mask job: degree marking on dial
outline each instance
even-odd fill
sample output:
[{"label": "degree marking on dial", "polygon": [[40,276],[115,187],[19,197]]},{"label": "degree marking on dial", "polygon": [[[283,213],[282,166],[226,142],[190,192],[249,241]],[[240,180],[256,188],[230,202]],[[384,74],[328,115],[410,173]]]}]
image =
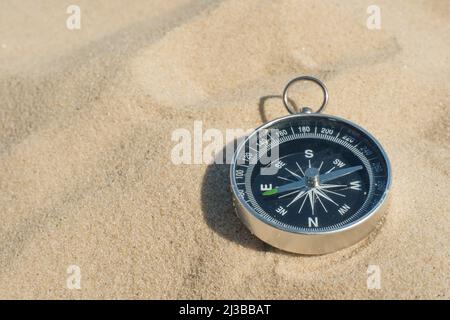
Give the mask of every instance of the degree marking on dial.
[{"label": "degree marking on dial", "polygon": [[[338,139],[334,136],[318,134],[315,136],[311,133],[304,133],[300,132],[295,134],[282,137],[276,141],[272,141],[272,144],[267,144],[263,146],[263,150],[271,147],[275,144],[279,144],[296,139],[308,138],[317,139],[323,139],[335,142],[351,150],[363,163],[369,173],[370,183],[373,181],[374,176],[366,156],[358,149],[353,145],[342,139]],[[275,223],[284,228],[296,230],[302,230],[302,227],[298,227],[287,224],[267,214],[258,204],[250,192],[249,199],[247,202],[254,206],[254,210],[265,218],[269,222]],[[321,227],[320,230],[332,230],[345,225],[351,218],[345,220],[340,222],[336,225],[331,227]],[[356,215],[367,207],[368,203],[368,199],[356,213]],[[250,188],[250,175],[246,175],[246,184],[247,188]],[[369,194],[369,197],[375,193],[371,186],[368,192],[364,192],[364,195]],[[388,175],[382,174],[375,177],[384,178]],[[252,172],[253,165],[249,165],[249,172]],[[347,185],[334,185],[337,187],[347,187]],[[306,201],[306,197],[304,197],[303,206]],[[318,201],[323,197],[317,197]],[[325,192],[330,190],[321,190]],[[301,174],[298,170],[297,174]],[[296,192],[300,192],[297,188]],[[301,207],[299,211],[303,210]],[[343,128],[341,134],[343,133]]]},{"label": "degree marking on dial", "polygon": [[292,134],[296,134],[295,133],[292,126],[290,128],[292,132]]}]

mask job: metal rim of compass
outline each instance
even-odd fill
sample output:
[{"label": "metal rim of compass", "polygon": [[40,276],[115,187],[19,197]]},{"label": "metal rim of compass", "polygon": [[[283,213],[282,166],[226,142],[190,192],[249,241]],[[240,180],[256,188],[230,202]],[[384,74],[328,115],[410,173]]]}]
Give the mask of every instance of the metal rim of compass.
[{"label": "metal rim of compass", "polygon": [[345,248],[354,244],[365,238],[373,231],[384,215],[392,178],[390,162],[383,148],[374,136],[363,128],[348,120],[339,117],[315,113],[308,116],[325,117],[344,122],[365,134],[372,140],[379,149],[383,158],[386,162],[386,185],[382,197],[376,205],[368,212],[364,216],[341,228],[328,231],[314,232],[295,232],[284,229],[278,225],[259,217],[252,207],[239,199],[238,192],[234,172],[236,168],[236,159],[242,146],[245,146],[246,141],[260,130],[271,126],[286,119],[306,116],[303,112],[282,117],[275,119],[264,124],[255,129],[253,133],[245,139],[237,149],[230,167],[230,178],[235,207],[238,215],[251,232],[257,236],[262,240],[277,248],[292,252],[304,254],[323,254],[333,252]]}]

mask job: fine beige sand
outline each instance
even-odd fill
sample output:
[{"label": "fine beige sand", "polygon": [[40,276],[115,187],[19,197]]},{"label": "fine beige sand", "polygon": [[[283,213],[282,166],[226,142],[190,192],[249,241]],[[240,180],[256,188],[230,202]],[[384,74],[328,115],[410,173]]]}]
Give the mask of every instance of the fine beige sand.
[{"label": "fine beige sand", "polygon": [[[231,0],[215,1],[76,0],[82,11],[80,31],[66,29],[67,7],[72,1],[1,0],[0,13],[0,298],[137,298],[271,298],[294,299],[413,298],[450,299],[449,270],[450,50],[450,2],[445,0],[409,1],[377,1],[382,15],[380,31],[366,28],[368,1]],[[382,228],[363,242],[333,254],[309,257],[284,253],[265,244],[251,235],[234,215],[228,184],[228,165],[176,165],[171,162],[172,131],[180,127],[193,131],[195,120],[203,121],[203,129],[253,128],[270,119],[286,114],[279,96],[286,81],[299,74],[315,75],[326,83],[331,94],[327,112],[347,118],[370,130],[381,142],[390,156],[394,176],[389,213]],[[81,269],[81,289],[67,289],[67,267],[76,264]],[[381,289],[367,289],[368,265],[380,267]],[[314,105],[317,98],[311,93],[304,98]]]}]

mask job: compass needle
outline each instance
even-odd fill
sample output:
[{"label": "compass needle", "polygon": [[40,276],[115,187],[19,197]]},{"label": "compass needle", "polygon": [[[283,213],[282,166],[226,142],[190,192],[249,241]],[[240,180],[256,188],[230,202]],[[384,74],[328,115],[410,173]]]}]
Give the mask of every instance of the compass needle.
[{"label": "compass needle", "polygon": [[340,187],[347,187],[347,185],[343,185],[331,184],[322,184],[320,185],[321,189],[326,189]]},{"label": "compass needle", "polygon": [[351,167],[337,170],[333,172],[330,172],[336,167],[334,167],[328,171],[324,174],[320,176],[321,181],[325,182],[339,178],[353,173],[363,168],[361,165],[358,165]]}]

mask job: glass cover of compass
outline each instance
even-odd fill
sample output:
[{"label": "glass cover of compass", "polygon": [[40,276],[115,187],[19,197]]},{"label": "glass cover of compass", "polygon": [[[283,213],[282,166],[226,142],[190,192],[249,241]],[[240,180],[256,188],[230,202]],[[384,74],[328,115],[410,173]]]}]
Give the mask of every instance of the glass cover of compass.
[{"label": "glass cover of compass", "polygon": [[383,215],[382,205],[387,196],[390,183],[390,165],[386,154],[379,143],[367,131],[347,120],[323,114],[297,114],[278,119],[265,124],[257,129],[239,145],[231,166],[231,183],[237,213],[252,233],[273,246],[289,251],[308,254],[320,254],[335,251],[351,245],[366,237],[376,226]]}]

